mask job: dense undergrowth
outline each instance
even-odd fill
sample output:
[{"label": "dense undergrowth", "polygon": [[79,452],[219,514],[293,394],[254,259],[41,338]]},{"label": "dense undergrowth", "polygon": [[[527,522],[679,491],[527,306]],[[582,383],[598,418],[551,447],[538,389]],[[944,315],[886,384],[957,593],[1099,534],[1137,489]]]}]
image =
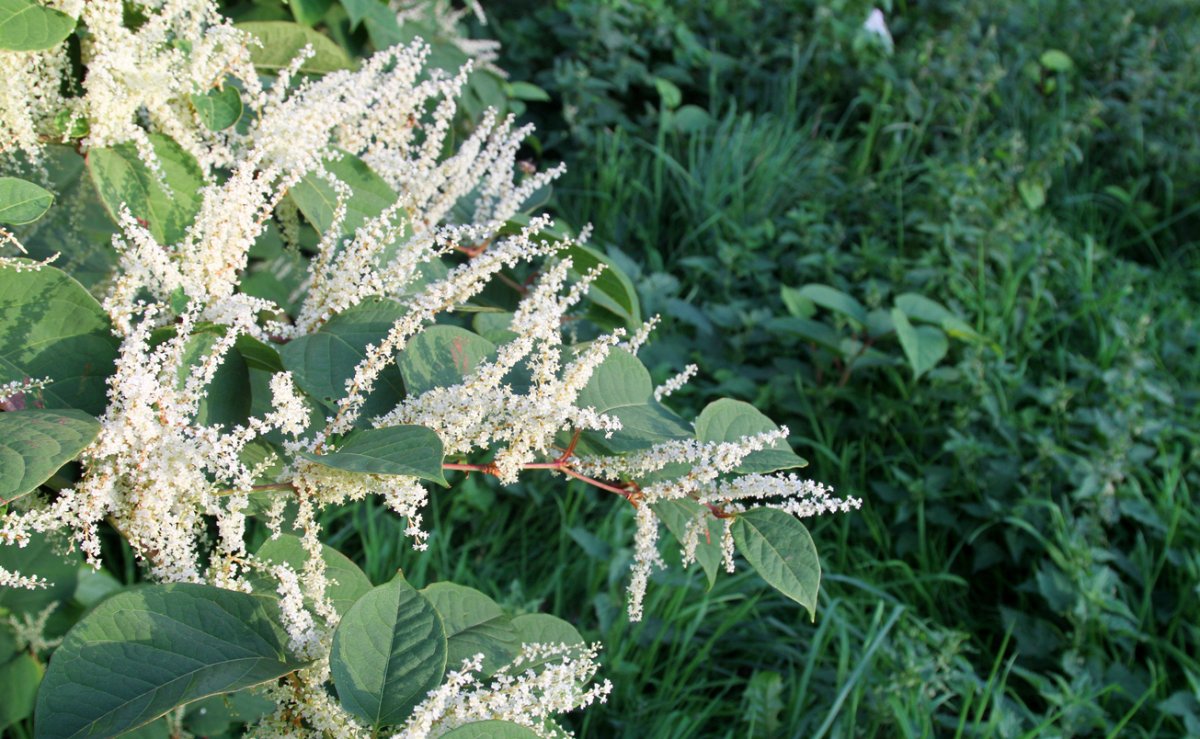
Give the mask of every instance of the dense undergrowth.
[{"label": "dense undergrowth", "polygon": [[[414,552],[404,537],[405,524],[371,500],[323,514],[329,541],[381,584],[400,566],[414,586],[447,579],[480,589],[513,612],[553,612],[604,644],[603,671],[616,685],[608,703],[573,719],[580,736],[1167,736],[1200,734],[1200,520],[1193,500],[1200,483],[1200,312],[1194,292],[1200,276],[1200,137],[1200,15],[1187,0],[1094,1],[884,3],[891,42],[862,28],[872,6],[857,0],[563,0],[490,4],[487,30],[504,44],[497,66],[549,93],[523,111],[539,131],[523,154],[541,164],[568,163],[547,207],[569,226],[595,225],[593,241],[635,280],[643,314],[661,313],[664,321],[642,356],[661,382],[694,361],[700,375],[671,399],[694,412],[716,397],[740,397],[789,427],[810,474],[866,501],[861,511],[813,525],[825,573],[816,620],[762,586],[746,568],[708,588],[702,573],[673,566],[651,579],[644,622],[630,624],[623,607],[632,549],[632,512],[564,480],[529,480],[504,488],[470,476],[430,501],[428,551]],[[917,362],[888,310],[899,301],[930,300],[952,319],[932,354]],[[105,556],[127,583],[140,577],[128,548],[110,535]],[[347,47],[365,43],[327,15],[324,30]],[[258,19],[268,4],[226,3],[238,19]],[[71,267],[81,281],[108,268],[79,258]]]},{"label": "dense undergrowth", "polygon": [[[598,239],[636,278],[645,311],[666,318],[647,362],[664,377],[695,361],[701,374],[681,395],[697,407],[720,393],[745,398],[790,425],[816,476],[869,499],[861,513],[816,527],[828,574],[820,616],[811,624],[770,597],[748,596],[735,578],[704,595],[702,578],[658,583],[658,620],[633,628],[614,614],[620,576],[591,534],[629,522],[570,497],[559,514],[572,539],[483,544],[474,562],[493,562],[510,549],[522,555],[490,577],[514,582],[511,598],[544,598],[554,605],[591,603],[574,615],[610,645],[610,670],[654,676],[650,687],[620,688],[605,711],[588,715],[587,735],[670,736],[709,735],[1171,735],[1200,733],[1199,522],[1192,497],[1200,484],[1196,229],[1200,222],[1200,146],[1190,122],[1200,114],[1200,18],[1189,3],[893,3],[887,16],[895,48],[861,28],[871,7],[857,2],[637,3],[577,1],[549,8],[515,3],[494,9],[503,67],[548,89],[552,100],[532,106],[544,158],[570,164],[551,206],[571,223],[594,223]],[[945,304],[985,340],[952,342],[945,360],[916,380],[895,337],[798,297],[794,288],[813,283],[834,286],[872,311],[913,292]],[[508,508],[485,491],[444,511],[470,529],[478,509]]]}]

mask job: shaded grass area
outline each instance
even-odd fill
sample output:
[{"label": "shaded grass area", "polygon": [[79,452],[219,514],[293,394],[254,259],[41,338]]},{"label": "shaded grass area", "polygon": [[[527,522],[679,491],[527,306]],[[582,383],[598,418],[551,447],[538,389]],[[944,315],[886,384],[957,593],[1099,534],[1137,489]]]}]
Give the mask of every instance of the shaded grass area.
[{"label": "shaded grass area", "polygon": [[[719,394],[745,398],[788,426],[814,477],[868,500],[862,512],[813,524],[826,575],[818,617],[813,624],[746,573],[722,577],[709,593],[701,575],[670,570],[651,584],[646,624],[629,625],[621,612],[629,513],[559,480],[507,492],[471,492],[442,508],[450,534],[405,567],[470,584],[512,583],[494,596],[518,608],[542,608],[576,621],[587,636],[606,642],[606,674],[618,685],[609,705],[589,713],[577,727],[587,736],[972,736],[1189,734],[1200,731],[1199,523],[1192,499],[1200,483],[1196,220],[1200,191],[1197,142],[1183,121],[1200,106],[1200,78],[1194,72],[1200,25],[1184,3],[1158,2],[1133,10],[1106,3],[1044,2],[999,10],[983,2],[896,6],[888,16],[897,46],[891,55],[861,34],[862,3],[596,3],[579,0],[548,11],[511,6],[496,21],[511,56],[501,64],[551,90],[553,101],[536,109],[546,159],[566,158],[572,168],[552,204],[568,223],[596,225],[596,240],[635,277],[646,311],[666,318],[644,357],[661,380],[694,360],[702,377],[671,400],[694,411]],[[941,301],[987,341],[955,344],[934,370],[914,380],[898,344],[881,341],[873,361],[848,366],[783,327],[791,309],[780,288],[830,284],[875,309],[911,291]],[[845,332],[845,317],[818,310],[811,318]],[[517,535],[499,540],[489,533],[503,519]]]}]

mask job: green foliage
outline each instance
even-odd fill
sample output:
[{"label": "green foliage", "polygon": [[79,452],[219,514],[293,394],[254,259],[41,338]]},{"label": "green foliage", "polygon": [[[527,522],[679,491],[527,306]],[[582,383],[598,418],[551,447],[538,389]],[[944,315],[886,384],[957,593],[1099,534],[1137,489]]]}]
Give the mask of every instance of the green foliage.
[{"label": "green foliage", "polygon": [[24,225],[37,220],[48,210],[53,201],[52,193],[32,183],[18,178],[8,177],[0,177],[0,223],[15,225]]},{"label": "green foliage", "polygon": [[402,575],[397,574],[393,580],[368,592],[345,614],[334,633],[330,664],[338,694],[344,708],[374,728],[402,723],[427,692],[439,686],[447,666],[447,632],[442,618],[429,600],[409,584]]},{"label": "green foliage", "polygon": [[756,509],[741,514],[734,520],[732,531],[738,549],[764,580],[788,597],[803,605],[815,620],[820,577],[820,566],[815,546],[806,528],[791,515],[775,509]]},{"label": "green foliage", "polygon": [[215,132],[227,129],[235,125],[241,117],[243,112],[243,104],[238,90],[232,84],[212,89],[202,95],[196,94],[191,95],[190,99],[204,125]]},{"label": "green foliage", "polygon": [[443,448],[441,440],[435,432],[423,426],[392,426],[382,428],[358,430],[350,433],[333,450],[320,453],[301,452],[302,457],[325,466],[353,472],[388,475],[406,475],[448,486],[442,472]]},{"label": "green foliage", "polygon": [[[405,308],[394,301],[384,300],[370,300],[336,315],[318,327],[316,331],[298,338],[281,347],[279,352],[284,368],[293,373],[297,385],[319,403],[331,409],[344,392],[347,382],[353,378],[354,368],[365,358],[367,345],[377,344],[384,338],[394,322],[404,315]],[[376,387],[367,398],[364,409],[370,415],[382,414],[393,408],[404,395],[403,379],[396,367],[388,367],[381,376]]]},{"label": "green foliage", "polygon": [[0,383],[25,382],[49,378],[49,384],[39,390],[6,400],[10,408],[75,408],[94,415],[101,413],[105,405],[105,381],[112,370],[117,344],[110,332],[109,319],[97,301],[78,283],[66,274],[52,267],[42,267],[35,271],[18,269],[12,263],[0,266]]},{"label": "green foliage", "polygon": [[57,650],[39,691],[36,730],[37,737],[112,736],[146,724],[175,707],[195,700],[268,682],[304,664],[287,654],[283,631],[256,597],[206,585],[173,584],[147,586],[123,592],[103,602],[80,621]]},{"label": "green foliage", "polygon": [[457,728],[443,735],[452,739],[531,739],[540,735],[527,728],[518,724],[496,720],[489,720],[467,724]]},{"label": "green foliage", "polygon": [[83,411],[66,410],[28,409],[0,415],[0,487],[0,505],[7,503],[35,489],[53,475],[59,468],[76,457],[100,432],[100,424]]},{"label": "green foliage", "polygon": [[75,30],[76,20],[70,16],[52,8],[46,7],[32,0],[0,0],[0,49],[8,51],[36,51],[55,47]]},{"label": "green foliage", "polygon": [[246,21],[234,25],[261,41],[261,46],[251,50],[251,57],[255,67],[265,72],[277,72],[287,67],[302,49],[307,45],[312,47],[314,54],[301,65],[300,72],[320,74],[353,68],[354,64],[344,50],[326,36],[304,25],[278,20]]},{"label": "green foliage", "polygon": [[114,222],[118,222],[122,207],[126,207],[134,218],[149,230],[160,244],[171,245],[182,239],[199,208],[203,176],[193,157],[167,136],[160,134],[149,134],[162,174],[151,171],[141,159],[135,146],[131,144],[95,148],[88,152],[87,163],[94,185]]},{"label": "green foliage", "polygon": [[[321,545],[321,559],[331,583],[326,590],[326,595],[338,613],[344,615],[354,603],[371,589],[371,582],[363,572],[347,557],[328,545]],[[301,540],[294,535],[283,534],[264,543],[255,554],[265,562],[272,564],[288,564],[297,574],[304,571],[308,556]],[[273,579],[259,571],[248,578],[259,593],[271,594],[274,590]]]}]

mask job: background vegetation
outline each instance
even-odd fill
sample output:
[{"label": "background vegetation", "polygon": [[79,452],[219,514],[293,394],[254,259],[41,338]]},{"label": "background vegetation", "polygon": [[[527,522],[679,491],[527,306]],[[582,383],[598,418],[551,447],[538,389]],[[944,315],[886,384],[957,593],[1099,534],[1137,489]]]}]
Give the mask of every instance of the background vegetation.
[{"label": "background vegetation", "polygon": [[[872,5],[853,1],[663,2],[506,3],[492,8],[505,70],[546,89],[551,100],[529,107],[539,127],[540,157],[570,165],[550,205],[570,224],[594,223],[597,241],[634,276],[646,311],[666,318],[646,356],[664,377],[695,361],[702,371],[686,392],[697,408],[720,394],[743,398],[790,427],[813,476],[867,499],[862,512],[816,524],[814,532],[827,570],[816,623],[738,576],[707,592],[699,575],[652,585],[654,620],[631,629],[613,607],[621,571],[595,539],[618,542],[626,513],[566,494],[558,521],[528,521],[529,541],[487,543],[488,579],[511,580],[521,597],[540,599],[605,640],[617,695],[582,725],[589,736],[1178,735],[1200,733],[1200,524],[1193,497],[1200,486],[1198,308],[1200,188],[1200,13],[1189,2],[936,2],[883,4],[895,47],[862,29]],[[940,302],[983,339],[952,331],[947,356],[919,378],[880,312],[908,292]],[[853,307],[806,299],[802,286],[830,285],[861,304],[871,319],[856,322]],[[523,553],[507,566],[500,552]]]},{"label": "background vegetation", "polygon": [[[381,584],[400,566],[416,586],[445,578],[483,590],[511,610],[554,612],[604,644],[605,674],[617,684],[610,702],[575,719],[580,736],[1200,736],[1200,520],[1193,497],[1200,488],[1200,250],[1200,15],[1191,0],[1079,0],[883,2],[894,45],[862,29],[872,5],[856,0],[512,0],[490,4],[487,34],[503,41],[499,67],[548,93],[521,86],[523,115],[539,125],[527,157],[570,166],[546,206],[569,227],[594,224],[594,241],[635,279],[644,312],[665,317],[644,357],[661,381],[694,361],[701,375],[677,396],[696,411],[720,395],[746,399],[789,428],[811,476],[866,500],[862,511],[814,523],[825,574],[816,621],[763,586],[746,567],[709,589],[702,573],[671,568],[651,582],[644,622],[629,624],[622,603],[632,529],[631,512],[581,486],[545,479],[504,489],[470,477],[434,500],[429,551],[411,551],[399,520],[365,505],[328,514],[329,540]],[[892,319],[891,305],[923,300],[930,320],[916,342]],[[346,35],[334,14],[320,26],[349,49],[367,40]],[[271,3],[228,3],[232,16],[259,17]],[[11,736],[28,736],[29,721],[9,727]],[[479,103],[492,91],[479,77]]]}]

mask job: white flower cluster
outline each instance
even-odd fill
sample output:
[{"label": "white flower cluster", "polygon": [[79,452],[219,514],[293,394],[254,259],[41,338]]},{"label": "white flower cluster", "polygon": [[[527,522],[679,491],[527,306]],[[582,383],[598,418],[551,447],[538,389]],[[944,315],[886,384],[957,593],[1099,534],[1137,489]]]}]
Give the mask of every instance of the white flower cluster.
[{"label": "white flower cluster", "polygon": [[[501,481],[513,482],[522,468],[547,454],[558,432],[591,428],[609,433],[620,428],[619,421],[587,408],[577,408],[573,402],[615,343],[621,332],[597,339],[563,367],[561,325],[566,312],[578,302],[597,273],[588,274],[564,296],[558,295],[566,282],[571,260],[561,260],[545,272],[535,287],[524,297],[509,326],[517,337],[499,348],[496,358],[482,361],[460,384],[434,388],[406,399],[396,410],[375,421],[377,425],[420,424],[436,430],[450,455],[501,446],[494,461]],[[527,392],[518,392],[506,381],[510,373],[525,359],[532,380]]]},{"label": "white flower cluster", "polygon": [[[80,483],[62,491],[51,504],[22,513],[9,512],[0,524],[0,541],[19,541],[25,531],[68,527],[90,563],[99,566],[100,546],[98,526],[109,517],[147,566],[153,578],[166,581],[204,581],[204,516],[215,516],[219,526],[236,538],[221,541],[223,556],[210,560],[208,578],[222,581],[237,572],[239,558],[246,554],[241,538],[244,498],[221,496],[222,489],[247,490],[254,484],[255,470],[239,458],[247,444],[273,429],[304,427],[308,415],[298,415],[291,399],[264,417],[230,429],[196,422],[208,385],[246,325],[228,325],[223,332],[195,333],[196,312],[185,313],[173,327],[173,335],[157,344],[152,336],[161,308],[142,305],[139,321],[123,339],[115,373],[109,380],[109,404],[101,420],[102,432],[82,454],[86,472]],[[284,395],[290,382],[278,379],[273,385]]]},{"label": "white flower cluster", "polygon": [[464,662],[461,670],[448,673],[445,682],[416,707],[401,731],[393,735],[393,739],[422,739],[439,736],[461,725],[491,719],[508,721],[525,726],[543,737],[571,736],[549,720],[553,715],[583,708],[595,702],[604,702],[613,685],[606,680],[588,687],[598,668],[596,660],[600,645],[525,644],[514,662],[502,668],[486,683],[476,674],[482,671],[483,654],[478,654]]},{"label": "white flower cluster", "polygon": [[839,499],[832,497],[830,487],[793,475],[732,475],[741,463],[754,452],[762,451],[787,438],[786,426],[771,431],[744,437],[736,442],[704,442],[685,440],[663,442],[643,452],[624,456],[582,458],[576,466],[577,470],[592,477],[637,481],[677,463],[687,463],[688,472],[638,488],[633,500],[638,506],[634,562],[628,598],[628,610],[631,620],[640,620],[646,584],[651,571],[662,564],[657,550],[658,522],[649,508],[654,502],[669,500],[692,500],[704,506],[687,527],[683,545],[683,561],[685,566],[694,562],[699,539],[709,535],[708,520],[712,514],[726,521],[721,543],[726,571],[733,571],[733,542],[730,526],[734,514],[746,510],[746,500],[760,507],[774,507],[798,517],[859,508],[861,500],[855,498]]}]

